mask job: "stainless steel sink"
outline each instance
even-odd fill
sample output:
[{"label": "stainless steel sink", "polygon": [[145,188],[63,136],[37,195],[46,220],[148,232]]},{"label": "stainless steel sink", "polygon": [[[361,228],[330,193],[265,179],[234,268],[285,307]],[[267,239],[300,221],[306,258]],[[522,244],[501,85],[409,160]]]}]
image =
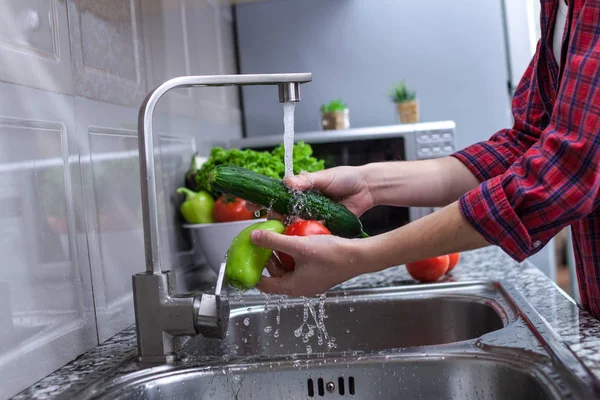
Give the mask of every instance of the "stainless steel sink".
[{"label": "stainless steel sink", "polygon": [[101,386],[89,391],[92,399],[101,399],[281,399],[334,398],[373,399],[523,399],[532,400],[561,399],[563,395],[544,371],[527,363],[488,358],[482,355],[445,355],[433,354],[426,358],[403,357],[384,359],[376,357],[368,360],[350,359],[303,363],[284,363],[274,367],[270,365],[234,366],[224,371],[204,368],[190,368],[168,372],[138,376],[128,376],[115,382],[111,388],[103,391]]},{"label": "stainless steel sink", "polygon": [[[308,399],[312,398],[399,399],[577,399],[599,398],[600,392],[596,379],[561,341],[539,314],[514,289],[495,282],[457,283],[330,293],[320,309],[329,316],[324,320],[327,333],[314,326],[312,337],[304,320],[313,325],[320,325],[319,301],[313,299],[312,310],[302,300],[270,301],[265,313],[265,299],[261,294],[231,301],[231,317],[226,341],[192,338],[181,341],[183,361],[170,365],[149,366],[130,361],[100,378],[97,382],[83,390],[66,392],[64,399]],[[302,326],[302,334],[298,336],[294,333]]]},{"label": "stainless steel sink", "polygon": [[325,317],[323,322],[326,332],[319,328],[319,301],[313,298],[308,302],[296,299],[289,299],[281,303],[276,298],[272,298],[265,309],[265,299],[263,295],[245,296],[242,300],[231,301],[230,328],[225,341],[211,340],[201,341],[191,340],[186,350],[192,354],[217,355],[229,354],[241,356],[267,356],[301,354],[313,352],[339,353],[357,351],[365,352],[453,343],[474,339],[505,327],[516,314],[493,284],[456,285],[456,284],[434,286],[424,291],[422,287],[415,287],[338,292],[328,295],[323,304]]}]

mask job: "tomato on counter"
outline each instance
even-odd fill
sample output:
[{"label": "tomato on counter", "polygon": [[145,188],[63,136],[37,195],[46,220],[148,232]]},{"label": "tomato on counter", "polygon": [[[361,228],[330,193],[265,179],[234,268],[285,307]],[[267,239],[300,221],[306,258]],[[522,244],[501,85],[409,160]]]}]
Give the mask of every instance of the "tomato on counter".
[{"label": "tomato on counter", "polygon": [[460,253],[453,253],[448,255],[449,257],[449,263],[448,270],[445,272],[447,273],[451,271],[458,263],[460,258]]},{"label": "tomato on counter", "polygon": [[[311,220],[298,220],[287,227],[284,232],[284,235],[293,236],[329,235],[332,233],[320,222]],[[288,271],[294,270],[295,266],[295,261],[290,255],[281,252],[277,252],[277,255],[282,265],[282,267]]]},{"label": "tomato on counter", "polygon": [[228,222],[249,220],[254,218],[254,213],[250,211],[246,208],[247,201],[230,195],[221,195],[215,203],[213,213],[216,222]]},{"label": "tomato on counter", "polygon": [[406,267],[410,275],[416,280],[423,282],[433,282],[437,280],[447,272],[450,261],[448,254],[443,256],[435,257],[406,264]]}]

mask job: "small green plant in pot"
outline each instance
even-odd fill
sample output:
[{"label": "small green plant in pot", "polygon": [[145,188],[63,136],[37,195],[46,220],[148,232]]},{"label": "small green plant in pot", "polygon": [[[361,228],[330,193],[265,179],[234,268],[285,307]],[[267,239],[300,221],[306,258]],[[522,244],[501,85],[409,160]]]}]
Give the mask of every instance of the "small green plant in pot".
[{"label": "small green plant in pot", "polygon": [[321,106],[321,112],[322,116],[321,121],[322,130],[334,130],[347,129],[350,127],[348,106],[343,103],[341,99],[337,99]]},{"label": "small green plant in pot", "polygon": [[416,92],[408,90],[405,81],[403,81],[393,87],[390,93],[391,100],[396,103],[398,115],[402,123],[415,123],[419,122],[419,111],[418,102],[416,99]]}]

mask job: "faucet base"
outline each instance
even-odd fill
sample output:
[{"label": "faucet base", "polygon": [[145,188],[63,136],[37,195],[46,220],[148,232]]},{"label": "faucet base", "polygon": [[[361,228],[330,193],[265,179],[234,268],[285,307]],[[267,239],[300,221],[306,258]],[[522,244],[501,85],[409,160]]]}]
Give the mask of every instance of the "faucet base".
[{"label": "faucet base", "polygon": [[196,315],[199,304],[199,299],[195,297],[173,297],[175,277],[171,271],[167,271],[155,274],[145,273],[136,274],[132,277],[136,323],[136,327],[138,347],[138,359],[143,362],[171,362],[175,360],[174,336],[187,335],[195,336],[198,332],[195,325]]},{"label": "faucet base", "polygon": [[175,275],[170,271],[155,273],[140,273],[132,276],[136,324],[136,328],[138,347],[138,361],[145,363],[171,363],[177,361],[175,337],[201,335],[205,337],[225,338],[229,317],[229,306],[227,293],[222,292],[225,264],[222,264],[215,290],[215,294],[204,293],[199,296],[179,296],[175,294]]}]

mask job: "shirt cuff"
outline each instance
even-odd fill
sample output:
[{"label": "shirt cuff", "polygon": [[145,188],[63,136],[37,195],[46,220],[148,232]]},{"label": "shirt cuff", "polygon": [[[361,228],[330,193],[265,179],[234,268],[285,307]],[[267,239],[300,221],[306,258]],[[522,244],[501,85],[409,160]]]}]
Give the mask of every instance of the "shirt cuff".
[{"label": "shirt cuff", "polygon": [[490,243],[498,246],[519,263],[543,247],[542,242],[538,240],[533,241],[527,229],[508,201],[502,186],[502,177],[498,176],[484,182],[474,189],[468,192],[459,199],[459,205],[461,213],[476,230]]},{"label": "shirt cuff", "polygon": [[508,162],[510,159],[509,155],[505,153],[501,147],[496,146],[492,143],[488,142],[479,142],[454,153],[451,156],[461,161],[478,180],[482,182],[497,176],[503,174],[510,165]]}]

